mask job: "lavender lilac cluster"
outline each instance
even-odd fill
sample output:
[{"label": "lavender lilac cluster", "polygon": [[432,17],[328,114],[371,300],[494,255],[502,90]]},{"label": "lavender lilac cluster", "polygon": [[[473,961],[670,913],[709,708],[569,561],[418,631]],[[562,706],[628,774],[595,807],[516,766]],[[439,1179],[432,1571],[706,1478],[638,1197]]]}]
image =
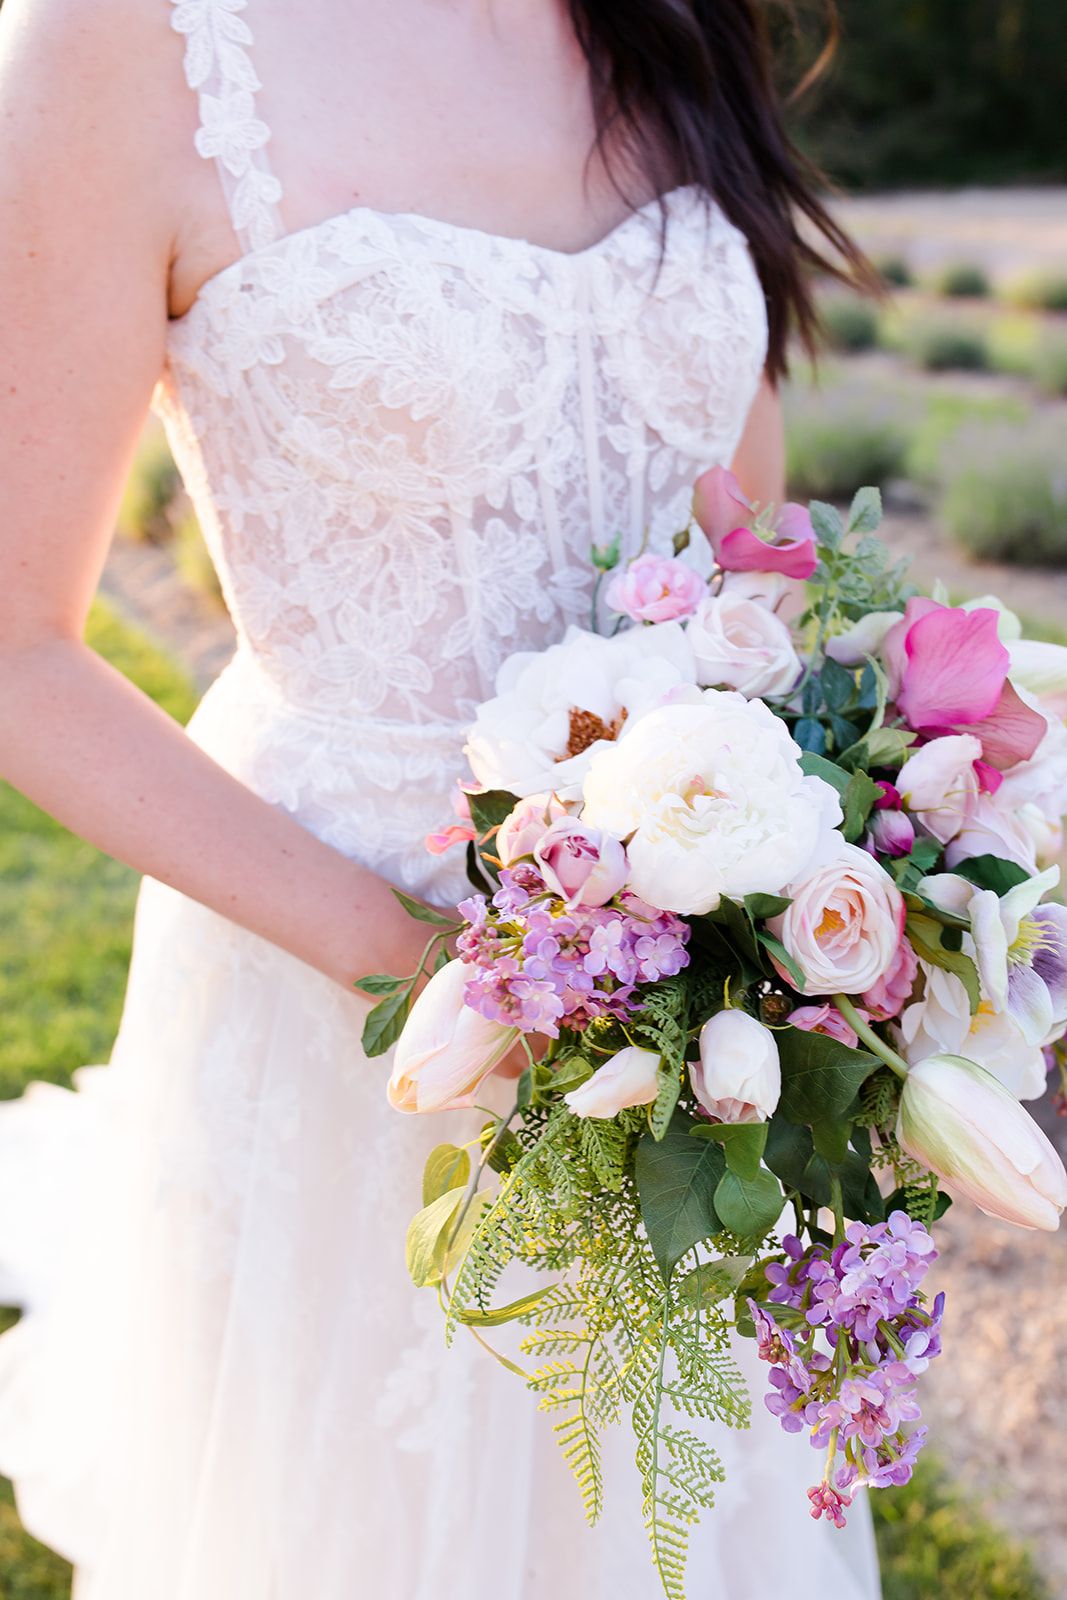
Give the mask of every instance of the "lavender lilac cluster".
[{"label": "lavender lilac cluster", "polygon": [[459,954],[475,971],[465,991],[466,1004],[486,1018],[556,1038],[562,1025],[579,1032],[597,1017],[625,1018],[637,1008],[636,987],[674,975],[688,964],[688,924],[624,892],[613,905],[569,908],[549,891],[534,866],[521,865],[502,871],[499,888],[490,900],[479,894],[464,901],[458,909],[469,925],[457,941]]},{"label": "lavender lilac cluster", "polygon": [[883,1224],[851,1224],[835,1248],[815,1244],[806,1251],[794,1235],[784,1239],[786,1260],[766,1267],[771,1303],[782,1308],[779,1322],[769,1307],[749,1302],[756,1326],[759,1355],[773,1366],[766,1405],[788,1432],[809,1431],[812,1445],[828,1453],[823,1480],[809,1491],[812,1517],[826,1516],[841,1528],[856,1487],[907,1483],[926,1438],[926,1428],[908,1429],[921,1415],[915,1396],[915,1380],[939,1353],[944,1296],[939,1293],[929,1311],[924,1309],[919,1287],[937,1253],[927,1228],[898,1209]]}]

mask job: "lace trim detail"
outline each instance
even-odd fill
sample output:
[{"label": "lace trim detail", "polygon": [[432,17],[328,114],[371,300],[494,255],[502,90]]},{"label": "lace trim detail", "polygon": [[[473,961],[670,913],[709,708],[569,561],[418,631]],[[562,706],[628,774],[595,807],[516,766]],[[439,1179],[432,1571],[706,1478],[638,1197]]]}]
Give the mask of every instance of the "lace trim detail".
[{"label": "lace trim detail", "polygon": [[201,156],[216,162],[235,233],[244,251],[263,248],[283,235],[284,230],[277,208],[282,196],[281,185],[271,169],[264,149],[271,137],[269,127],[256,115],[255,94],[262,86],[254,70],[247,48],[253,43],[251,30],[240,14],[246,8],[247,0],[171,0],[174,10],[170,21],[174,30],[186,37],[184,64],[186,81],[198,95],[200,122],[194,145]]}]

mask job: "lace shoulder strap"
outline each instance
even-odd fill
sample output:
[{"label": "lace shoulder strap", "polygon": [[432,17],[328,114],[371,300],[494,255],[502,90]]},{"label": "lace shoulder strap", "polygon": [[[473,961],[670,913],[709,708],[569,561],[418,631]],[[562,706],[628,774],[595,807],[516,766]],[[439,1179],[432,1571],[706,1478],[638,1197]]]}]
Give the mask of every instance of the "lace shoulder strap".
[{"label": "lace shoulder strap", "polygon": [[248,0],[173,0],[172,27],[186,38],[184,65],[187,82],[198,94],[200,123],[194,143],[200,155],[217,163],[234,230],[244,251],[257,249],[280,237],[284,230],[278,210],[282,192],[265,153],[271,130],[256,114],[255,93],[262,87],[248,54],[253,34],[241,14]]}]

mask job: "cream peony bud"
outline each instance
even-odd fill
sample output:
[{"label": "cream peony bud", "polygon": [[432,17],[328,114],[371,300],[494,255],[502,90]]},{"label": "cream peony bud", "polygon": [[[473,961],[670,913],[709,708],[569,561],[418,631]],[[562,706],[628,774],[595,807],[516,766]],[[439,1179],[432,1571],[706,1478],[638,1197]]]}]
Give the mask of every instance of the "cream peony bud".
[{"label": "cream peony bud", "polygon": [[518,1036],[518,1029],[488,1020],[464,1003],[464,991],[471,974],[466,964],[455,959],[437,972],[416,1000],[395,1047],[393,1068],[387,1089],[392,1107],[403,1112],[428,1112],[470,1106],[479,1083],[499,1064]]},{"label": "cream peony bud", "polygon": [[712,1016],[703,1026],[700,1036],[700,1060],[689,1065],[691,1087],[700,1105],[712,1116],[723,1122],[733,1123],[765,1121],[773,1114],[781,1094],[781,1072],[778,1048],[773,1033],[750,1015],[738,1009],[726,1009]]},{"label": "cream peony bud", "polygon": [[660,1056],[654,1052],[634,1045],[619,1051],[599,1068],[590,1079],[565,1095],[564,1100],[574,1114],[580,1118],[610,1119],[626,1108],[651,1103],[656,1099],[659,1083]]},{"label": "cream peony bud", "polygon": [[1023,1227],[1053,1231],[1058,1227],[1060,1214],[1067,1204],[1067,1173],[1051,1142],[1015,1098],[989,1071],[964,1057],[946,1054],[930,1056],[911,1068],[904,1083],[896,1136],[906,1152],[944,1178],[951,1188],[969,1198],[982,1212]]}]

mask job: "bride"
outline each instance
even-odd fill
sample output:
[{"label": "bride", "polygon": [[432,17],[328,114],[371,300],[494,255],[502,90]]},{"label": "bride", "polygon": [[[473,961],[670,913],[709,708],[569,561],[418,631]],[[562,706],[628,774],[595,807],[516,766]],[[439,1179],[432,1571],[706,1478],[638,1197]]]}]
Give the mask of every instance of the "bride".
[{"label": "bride", "polygon": [[[448,1136],[388,1109],[384,1065],[361,1057],[362,973],[411,970],[422,942],[388,885],[454,905],[462,875],[421,843],[446,814],[464,722],[514,648],[539,648],[589,613],[591,544],[670,540],[700,469],[732,460],[753,496],[781,498],[783,443],[776,391],[790,330],[810,328],[811,237],[858,266],[783,135],[754,0],[52,0],[6,0],[0,26],[0,280],[4,284],[0,448],[0,748],[4,775],[67,826],[144,873],[125,1010],[110,1066],[84,1070],[74,1094],[40,1085],[2,1111],[4,1288],[27,1312],[0,1344],[0,1468],[15,1479],[26,1526],[74,1562],[76,1600],[653,1600],[625,1432],[609,1447],[609,1516],[588,1532],[547,1423],[518,1383],[471,1346],[444,1352],[435,1304],[408,1286],[400,1246],[428,1146]],[[236,654],[184,732],[84,646],[81,627],[104,560],[119,494],[150,399],[163,420],[217,566],[239,638]],[[758,1409],[752,1432],[722,1439],[728,1481],[693,1545],[692,1597],[872,1600],[879,1591],[867,1524],[839,1534],[806,1517],[810,1451]]]}]

